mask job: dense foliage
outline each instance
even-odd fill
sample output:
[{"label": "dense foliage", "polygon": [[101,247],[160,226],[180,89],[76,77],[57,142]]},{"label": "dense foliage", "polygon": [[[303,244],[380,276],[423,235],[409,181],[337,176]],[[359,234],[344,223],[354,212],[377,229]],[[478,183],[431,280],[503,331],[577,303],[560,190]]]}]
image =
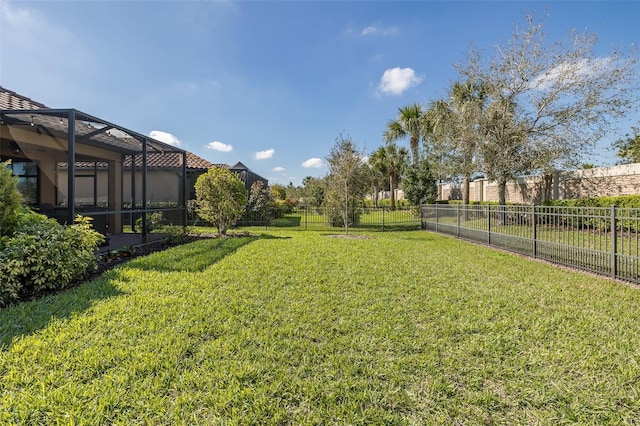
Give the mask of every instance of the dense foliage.
[{"label": "dense foliage", "polygon": [[430,165],[430,163],[425,157],[416,164],[408,168],[403,183],[403,188],[405,197],[409,204],[415,206],[422,204],[434,203],[437,199],[437,188],[436,179]]},{"label": "dense foliage", "polygon": [[99,233],[93,230],[90,218],[78,217],[73,225],[63,227],[54,220],[30,211],[25,211],[20,215],[19,224],[11,237],[4,237],[0,244],[0,306],[36,294],[45,290],[54,290],[64,288],[96,266],[97,258],[95,250],[104,237]]},{"label": "dense foliage", "polygon": [[0,235],[0,307],[46,290],[54,290],[66,287],[72,282],[83,277],[85,273],[95,267],[97,261],[96,248],[105,238],[91,227],[91,218],[77,217],[74,225],[62,226],[56,221],[19,205],[20,195],[16,188],[16,182],[5,167],[0,167],[0,190],[2,206],[0,221],[3,225]]},{"label": "dense foliage", "polygon": [[617,149],[617,156],[620,157],[623,164],[634,163],[640,162],[640,122],[638,126],[632,127],[633,134],[628,134],[623,138],[616,140],[613,144],[613,148]]},{"label": "dense foliage", "polygon": [[226,235],[228,228],[241,218],[245,210],[247,202],[248,196],[244,183],[240,180],[236,174],[226,169],[214,167],[210,169],[205,173],[200,175],[195,183],[197,211],[198,215],[215,226],[220,234]]},{"label": "dense foliage", "polygon": [[10,234],[14,227],[21,201],[21,195],[16,189],[17,180],[15,178],[7,167],[7,163],[0,163],[0,237]]},{"label": "dense foliage", "polygon": [[329,166],[329,174],[325,177],[326,187],[323,205],[332,212],[329,219],[332,226],[342,226],[348,233],[348,227],[358,222],[361,202],[369,187],[368,179],[370,175],[364,159],[364,153],[358,150],[354,142],[348,137],[340,135],[336,140],[329,155],[326,159]]}]

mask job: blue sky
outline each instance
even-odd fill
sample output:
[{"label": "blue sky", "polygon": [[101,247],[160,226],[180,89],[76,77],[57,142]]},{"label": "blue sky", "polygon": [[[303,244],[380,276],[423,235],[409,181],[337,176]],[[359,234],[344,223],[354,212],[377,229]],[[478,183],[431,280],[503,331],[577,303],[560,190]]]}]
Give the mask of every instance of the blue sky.
[{"label": "blue sky", "polygon": [[[599,34],[598,54],[605,56],[613,48],[640,44],[640,1],[561,1],[541,2],[515,1],[414,1],[408,2],[362,1],[336,2],[314,1],[0,1],[0,85],[54,108],[74,108],[189,150],[214,163],[235,164],[238,160],[273,183],[299,185],[304,177],[326,175],[325,157],[341,132],[369,153],[381,145],[386,122],[395,118],[398,108],[416,102],[426,103],[444,95],[451,82],[458,78],[452,64],[461,62],[473,43],[489,53],[495,44],[508,41],[515,24],[524,25],[524,12],[551,13],[544,23],[549,40],[565,39],[571,29]],[[603,166],[617,161],[606,146],[636,124],[640,116],[636,110],[610,139],[602,142],[592,161]]]}]

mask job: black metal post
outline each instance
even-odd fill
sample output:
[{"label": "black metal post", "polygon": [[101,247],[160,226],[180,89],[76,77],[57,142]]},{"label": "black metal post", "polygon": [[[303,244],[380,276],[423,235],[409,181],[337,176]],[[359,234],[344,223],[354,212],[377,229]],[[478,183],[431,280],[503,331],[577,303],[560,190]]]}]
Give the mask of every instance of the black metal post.
[{"label": "black metal post", "polygon": [[490,245],[491,245],[491,211],[490,204],[487,204],[487,218],[488,222],[487,231],[487,244]]},{"label": "black metal post", "polygon": [[68,135],[68,189],[67,201],[68,203],[67,210],[67,224],[73,224],[75,217],[75,110],[70,110],[68,113],[68,127],[67,131]]},{"label": "black metal post", "polygon": [[183,154],[182,161],[182,174],[183,184],[182,199],[181,201],[183,209],[183,225],[186,229],[188,223],[187,200],[187,193],[189,190],[187,175],[187,155],[186,150]]},{"label": "black metal post", "polygon": [[136,197],[136,154],[131,154],[131,202],[130,211],[131,209],[130,218],[130,224],[132,232],[136,233],[136,227],[134,218],[133,211],[135,211]]},{"label": "black metal post", "polygon": [[535,259],[537,256],[537,225],[536,208],[534,203],[532,206],[532,255]]},{"label": "black metal post", "polygon": [[145,137],[142,142],[142,241],[147,243],[147,140]]},{"label": "black metal post", "polygon": [[611,209],[611,274],[612,278],[616,278],[617,274],[617,235],[616,212],[616,206],[612,204]]}]

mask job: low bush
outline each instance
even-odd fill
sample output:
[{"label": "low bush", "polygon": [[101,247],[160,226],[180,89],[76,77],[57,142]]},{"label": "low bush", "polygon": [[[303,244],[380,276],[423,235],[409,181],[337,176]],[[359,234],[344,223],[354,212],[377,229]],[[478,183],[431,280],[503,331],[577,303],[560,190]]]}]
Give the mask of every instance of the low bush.
[{"label": "low bush", "polygon": [[[335,208],[327,211],[328,223],[333,227],[339,227],[344,228],[345,225],[343,217],[345,211],[343,210]],[[360,217],[362,213],[361,209],[356,207],[350,206],[348,213],[348,221],[347,225],[350,226],[358,225],[360,222]]]},{"label": "low bush", "polygon": [[[147,233],[158,229],[162,229],[164,221],[164,215],[162,211],[158,211],[148,215],[146,223],[147,227]],[[143,226],[142,227],[143,220],[141,216],[135,221],[136,229],[142,230]]]},{"label": "low bush", "polygon": [[64,288],[75,280],[80,279],[90,270],[95,268],[97,260],[95,249],[105,238],[91,227],[91,218],[78,216],[74,224],[69,226],[62,226],[54,220],[25,208],[18,217],[18,223],[12,235],[3,237],[0,241],[0,307],[46,290],[54,290]]},{"label": "low bush", "polygon": [[568,199],[560,200],[549,200],[542,203],[546,206],[579,207],[606,207],[615,206],[621,208],[640,208],[640,195],[627,195],[626,196],[587,198]]}]

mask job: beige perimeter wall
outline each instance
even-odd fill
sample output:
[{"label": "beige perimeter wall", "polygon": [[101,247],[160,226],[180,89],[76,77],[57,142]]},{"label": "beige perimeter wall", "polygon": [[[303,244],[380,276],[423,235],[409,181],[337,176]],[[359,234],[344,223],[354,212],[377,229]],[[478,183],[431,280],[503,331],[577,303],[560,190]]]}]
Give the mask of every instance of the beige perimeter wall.
[{"label": "beige perimeter wall", "polygon": [[[556,172],[553,176],[550,194],[552,199],[562,199],[630,195],[640,194],[640,163],[565,172]],[[538,203],[543,201],[544,182],[542,176],[532,176],[508,182],[507,187],[507,202],[526,204]],[[470,201],[498,201],[498,186],[496,182],[485,180],[477,180],[470,183]],[[440,200],[461,199],[461,186],[454,184],[440,184],[438,193]]]}]

